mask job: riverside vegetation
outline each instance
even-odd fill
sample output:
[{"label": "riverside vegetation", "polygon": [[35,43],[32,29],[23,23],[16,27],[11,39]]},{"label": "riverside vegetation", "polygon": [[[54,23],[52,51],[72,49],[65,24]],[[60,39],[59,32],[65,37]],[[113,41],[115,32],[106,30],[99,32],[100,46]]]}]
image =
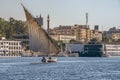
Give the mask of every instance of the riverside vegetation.
[{"label": "riverside vegetation", "polygon": [[8,21],[2,18],[0,18],[0,36],[2,37],[3,36],[7,38],[8,39],[12,39],[12,35],[21,34],[28,34],[28,28],[25,22],[26,21],[16,20],[13,18],[9,18],[9,20]]}]

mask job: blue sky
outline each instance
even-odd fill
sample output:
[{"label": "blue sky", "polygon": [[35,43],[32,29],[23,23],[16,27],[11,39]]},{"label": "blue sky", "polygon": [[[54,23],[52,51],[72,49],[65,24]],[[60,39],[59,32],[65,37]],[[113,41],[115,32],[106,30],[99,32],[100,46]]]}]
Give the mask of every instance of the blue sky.
[{"label": "blue sky", "polygon": [[12,17],[19,20],[25,20],[25,15],[22,7],[20,3],[23,3],[26,7],[32,14],[32,15],[36,16],[41,14],[43,16],[44,20],[44,27],[46,27],[46,18],[49,13],[50,17],[50,26],[51,28],[56,27],[60,25],[68,25],[81,24],[85,24],[85,13],[88,12],[89,18],[88,24],[89,24],[92,29],[94,25],[98,25],[100,26],[100,30],[108,30],[108,28],[115,26],[117,27],[120,26],[120,0],[0,0],[0,17],[7,19],[10,17]]}]

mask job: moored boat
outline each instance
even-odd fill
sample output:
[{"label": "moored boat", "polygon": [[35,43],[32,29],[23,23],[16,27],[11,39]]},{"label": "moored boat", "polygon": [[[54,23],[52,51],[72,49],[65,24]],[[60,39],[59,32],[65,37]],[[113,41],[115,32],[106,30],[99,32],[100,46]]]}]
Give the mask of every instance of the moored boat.
[{"label": "moored boat", "polygon": [[81,54],[80,52],[80,57],[102,57],[103,53],[104,53],[103,49],[103,45],[99,43],[95,42],[89,42],[89,43],[84,45],[84,50]]}]

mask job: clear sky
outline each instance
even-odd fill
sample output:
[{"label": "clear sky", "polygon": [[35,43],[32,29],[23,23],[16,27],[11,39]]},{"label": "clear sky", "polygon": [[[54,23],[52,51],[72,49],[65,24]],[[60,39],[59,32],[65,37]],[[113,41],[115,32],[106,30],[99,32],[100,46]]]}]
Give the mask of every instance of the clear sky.
[{"label": "clear sky", "polygon": [[41,14],[44,19],[44,25],[46,28],[46,18],[49,13],[50,17],[50,28],[57,27],[60,25],[68,25],[81,24],[81,25],[85,24],[85,13],[88,12],[89,18],[88,23],[92,29],[93,27],[93,25],[99,25],[101,30],[108,30],[108,28],[116,26],[114,27],[116,27],[120,26],[120,0],[0,0],[0,17],[7,19],[10,17],[12,17],[19,20],[25,20],[25,15],[22,7],[20,3],[23,3],[27,9],[31,12],[32,15],[36,16]]}]

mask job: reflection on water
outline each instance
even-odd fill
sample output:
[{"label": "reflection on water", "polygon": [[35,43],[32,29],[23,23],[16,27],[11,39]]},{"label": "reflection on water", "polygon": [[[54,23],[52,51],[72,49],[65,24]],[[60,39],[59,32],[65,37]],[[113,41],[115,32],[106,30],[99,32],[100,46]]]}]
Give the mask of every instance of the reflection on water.
[{"label": "reflection on water", "polygon": [[56,63],[42,63],[40,62],[41,58],[37,57],[23,57],[21,58],[0,58],[0,80],[120,80],[120,58],[115,57],[107,58],[83,58],[79,57],[75,58],[74,57],[70,58],[58,58],[58,62]]}]

